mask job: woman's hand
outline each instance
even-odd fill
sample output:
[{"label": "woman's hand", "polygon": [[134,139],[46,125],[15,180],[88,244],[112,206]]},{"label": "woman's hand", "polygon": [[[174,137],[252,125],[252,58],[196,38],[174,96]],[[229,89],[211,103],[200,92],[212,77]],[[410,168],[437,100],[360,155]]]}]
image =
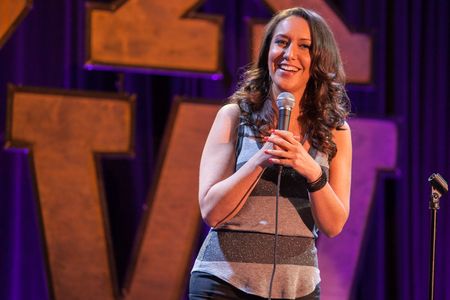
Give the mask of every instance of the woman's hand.
[{"label": "woman's hand", "polygon": [[[341,130],[333,130],[333,138],[338,148],[338,152],[331,162],[329,172],[329,182],[324,187],[317,191],[310,193],[311,206],[314,219],[320,231],[331,237],[336,236],[342,229],[349,215],[349,206],[351,171],[351,154],[352,156],[350,128],[346,122]],[[294,136],[291,132],[279,130],[275,130],[270,137],[266,138],[267,142],[273,143],[274,147],[272,150],[266,148],[265,152],[273,156],[268,160],[273,163],[294,168],[298,173],[302,175],[310,182],[316,180],[322,173],[320,166],[309,154],[303,145],[299,142],[299,138]]]},{"label": "woman's hand", "polygon": [[264,153],[271,155],[268,162],[275,164],[292,167],[294,169],[303,176],[310,182],[314,181],[320,176],[322,171],[320,166],[309,154],[300,141],[299,136],[294,136],[292,132],[281,130],[274,130],[270,137],[265,138],[266,141],[271,143],[274,145],[273,149],[265,149]]}]

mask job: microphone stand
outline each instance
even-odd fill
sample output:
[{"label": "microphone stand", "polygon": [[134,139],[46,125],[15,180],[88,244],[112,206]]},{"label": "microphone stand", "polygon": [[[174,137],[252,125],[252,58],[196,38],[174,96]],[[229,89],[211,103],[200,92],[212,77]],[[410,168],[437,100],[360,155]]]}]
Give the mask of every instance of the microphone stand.
[{"label": "microphone stand", "polygon": [[431,209],[431,226],[430,263],[429,286],[429,299],[432,300],[434,299],[434,293],[435,271],[435,262],[436,242],[437,220],[437,211],[440,207],[439,205],[439,201],[442,195],[448,191],[448,186],[446,181],[438,174],[432,174],[428,180],[431,184],[431,188],[432,187],[429,205],[429,209]]}]

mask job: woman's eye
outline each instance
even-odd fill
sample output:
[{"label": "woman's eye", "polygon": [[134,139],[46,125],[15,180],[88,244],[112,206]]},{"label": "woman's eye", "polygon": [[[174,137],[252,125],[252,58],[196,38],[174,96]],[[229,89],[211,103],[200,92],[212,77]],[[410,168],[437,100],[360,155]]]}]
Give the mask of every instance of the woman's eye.
[{"label": "woman's eye", "polygon": [[299,47],[303,49],[308,49],[308,51],[311,47],[311,45],[309,44],[300,44]]},{"label": "woman's eye", "polygon": [[285,40],[276,40],[275,43],[280,46],[284,47],[288,45],[288,42]]}]

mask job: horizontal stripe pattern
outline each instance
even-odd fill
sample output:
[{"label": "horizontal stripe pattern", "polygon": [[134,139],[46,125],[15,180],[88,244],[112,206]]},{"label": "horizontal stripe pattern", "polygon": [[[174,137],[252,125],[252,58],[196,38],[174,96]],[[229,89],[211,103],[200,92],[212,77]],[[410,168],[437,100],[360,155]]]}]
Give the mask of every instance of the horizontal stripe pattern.
[{"label": "horizontal stripe pattern", "polygon": [[[251,232],[256,232],[274,234],[275,228],[275,202],[273,196],[251,196],[237,214],[232,219],[215,229],[224,230],[233,230]],[[278,232],[280,235],[305,237],[310,238],[316,237],[317,232],[308,199],[294,198],[288,198],[280,197],[279,202],[279,207]]]},{"label": "horizontal stripe pattern", "polygon": [[[217,228],[211,230],[205,240],[195,262],[192,272],[199,271],[211,274],[231,284],[242,291],[262,297],[268,297],[268,293],[273,265],[273,255],[275,219],[275,199],[277,184],[277,168],[273,166],[265,169],[259,180],[239,212],[231,219]],[[272,297],[292,299],[308,295],[317,288],[320,280],[315,243],[317,232],[313,217],[305,178],[291,168],[283,168],[281,180],[279,206],[277,257],[277,267],[273,284]],[[246,163],[263,145],[263,141],[259,135],[255,135],[249,126],[241,125],[239,129],[239,137],[237,145],[236,170]],[[327,156],[311,147],[309,154],[328,172],[329,167]]]},{"label": "horizontal stripe pattern", "polygon": [[[208,246],[201,249],[199,255],[203,261],[221,261],[250,263],[273,264],[273,251],[274,235],[268,234],[233,231],[220,231],[212,230],[209,235]],[[317,253],[313,239],[309,238],[286,236],[278,236],[277,261],[278,264],[304,265],[317,267]]]}]

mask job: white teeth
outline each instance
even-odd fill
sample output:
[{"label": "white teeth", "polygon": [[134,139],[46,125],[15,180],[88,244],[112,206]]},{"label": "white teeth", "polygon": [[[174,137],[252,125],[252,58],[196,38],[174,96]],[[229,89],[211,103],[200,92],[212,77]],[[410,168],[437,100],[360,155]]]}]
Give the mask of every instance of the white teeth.
[{"label": "white teeth", "polygon": [[285,71],[295,72],[300,70],[298,69],[300,68],[294,67],[296,66],[286,65],[279,65],[279,68]]}]

